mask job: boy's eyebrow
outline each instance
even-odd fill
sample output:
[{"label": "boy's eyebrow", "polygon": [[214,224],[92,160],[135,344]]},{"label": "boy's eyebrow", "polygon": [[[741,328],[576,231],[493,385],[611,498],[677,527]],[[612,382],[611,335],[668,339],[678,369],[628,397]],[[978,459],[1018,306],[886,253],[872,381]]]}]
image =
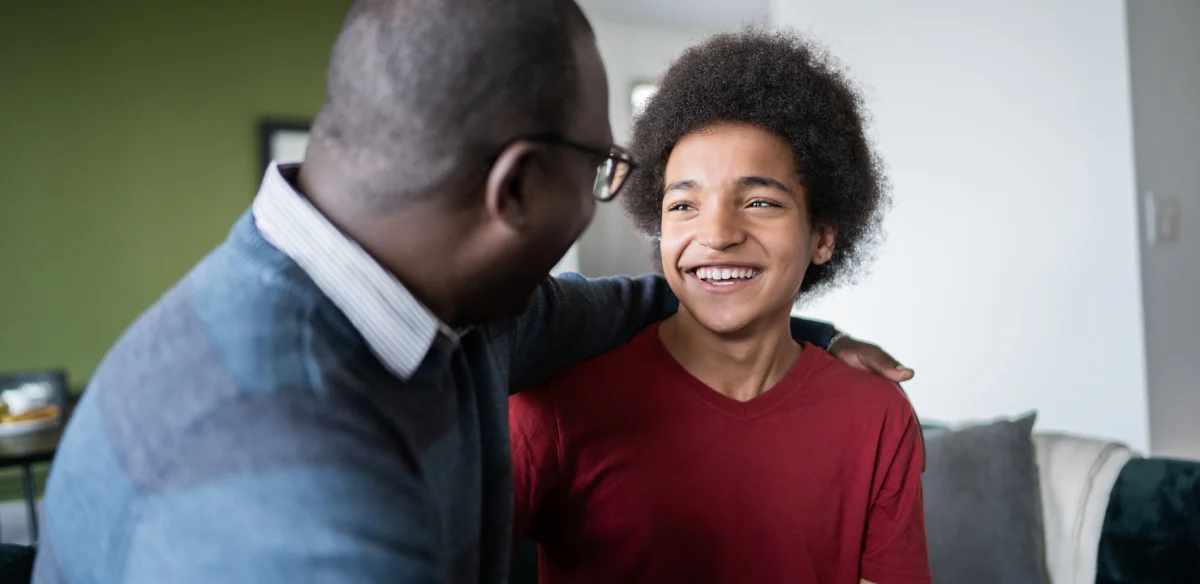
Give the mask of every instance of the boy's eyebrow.
[{"label": "boy's eyebrow", "polygon": [[776,189],[786,193],[791,193],[791,189],[778,180],[769,177],[759,176],[746,176],[738,178],[738,186],[749,187],[767,187]]},{"label": "boy's eyebrow", "polygon": [[[744,176],[737,179],[737,185],[741,187],[766,187],[776,189],[785,193],[791,193],[792,191],[785,184],[778,180],[770,177],[754,175],[749,176]],[[685,179],[668,184],[664,191],[664,193],[676,190],[690,190],[696,188],[698,185],[696,181],[689,179]]]},{"label": "boy's eyebrow", "polygon": [[678,181],[668,184],[663,193],[675,190],[690,190],[697,187],[697,184],[694,180],[687,179]]}]

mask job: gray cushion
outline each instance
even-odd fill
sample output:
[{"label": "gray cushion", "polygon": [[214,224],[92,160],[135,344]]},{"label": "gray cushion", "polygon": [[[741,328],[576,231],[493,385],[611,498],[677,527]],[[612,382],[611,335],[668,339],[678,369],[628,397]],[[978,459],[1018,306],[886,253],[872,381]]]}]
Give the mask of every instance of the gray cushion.
[{"label": "gray cushion", "polygon": [[1046,584],[1048,580],[1044,557],[1045,550],[1038,478],[1031,433],[1036,416],[1032,414],[1015,421],[1002,421],[955,430],[930,431],[926,437],[927,465],[923,480],[926,525],[933,581],[939,584]]}]

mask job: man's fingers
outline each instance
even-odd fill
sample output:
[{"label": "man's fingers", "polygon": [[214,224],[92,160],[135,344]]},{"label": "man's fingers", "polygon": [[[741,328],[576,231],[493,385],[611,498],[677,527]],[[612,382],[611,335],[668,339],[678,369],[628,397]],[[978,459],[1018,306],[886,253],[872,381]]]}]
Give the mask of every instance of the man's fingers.
[{"label": "man's fingers", "polygon": [[875,345],[847,337],[842,337],[830,349],[834,355],[853,367],[882,376],[891,381],[897,383],[907,381],[913,378],[915,374],[913,370],[902,365],[881,348]]},{"label": "man's fingers", "polygon": [[895,367],[884,371],[883,375],[895,383],[899,383],[910,380],[914,377],[914,370],[900,366]]},{"label": "man's fingers", "polygon": [[871,347],[874,349],[873,353],[870,357],[871,367],[875,372],[897,383],[909,380],[913,378],[914,374],[913,370],[903,366],[887,353],[877,347]]}]

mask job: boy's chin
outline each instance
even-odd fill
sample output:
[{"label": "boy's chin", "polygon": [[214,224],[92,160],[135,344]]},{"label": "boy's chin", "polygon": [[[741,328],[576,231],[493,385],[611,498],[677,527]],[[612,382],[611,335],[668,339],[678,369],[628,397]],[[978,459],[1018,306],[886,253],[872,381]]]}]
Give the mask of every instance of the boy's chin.
[{"label": "boy's chin", "polygon": [[695,322],[703,328],[720,336],[737,338],[767,333],[777,326],[787,326],[787,322],[790,317],[790,308],[783,310],[772,308],[748,306],[741,304],[724,302],[706,306],[702,303],[693,304],[684,300],[683,303]]},{"label": "boy's chin", "polygon": [[738,336],[748,333],[756,328],[753,325],[762,321],[762,315],[739,311],[733,312],[713,312],[696,316],[696,321],[704,328],[720,336]]}]

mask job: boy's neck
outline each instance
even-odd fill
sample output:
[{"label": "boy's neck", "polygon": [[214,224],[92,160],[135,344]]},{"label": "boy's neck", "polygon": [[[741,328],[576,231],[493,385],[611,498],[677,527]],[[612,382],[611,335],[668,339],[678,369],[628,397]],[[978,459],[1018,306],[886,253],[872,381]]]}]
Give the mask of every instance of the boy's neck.
[{"label": "boy's neck", "polygon": [[682,306],[678,313],[662,323],[659,330],[659,337],[668,352],[691,374],[714,390],[733,399],[744,402],[751,400],[770,389],[786,376],[800,356],[801,347],[790,335],[790,311],[779,318],[765,318],[759,323],[753,323],[735,334],[725,335],[709,330],[698,321]]}]

